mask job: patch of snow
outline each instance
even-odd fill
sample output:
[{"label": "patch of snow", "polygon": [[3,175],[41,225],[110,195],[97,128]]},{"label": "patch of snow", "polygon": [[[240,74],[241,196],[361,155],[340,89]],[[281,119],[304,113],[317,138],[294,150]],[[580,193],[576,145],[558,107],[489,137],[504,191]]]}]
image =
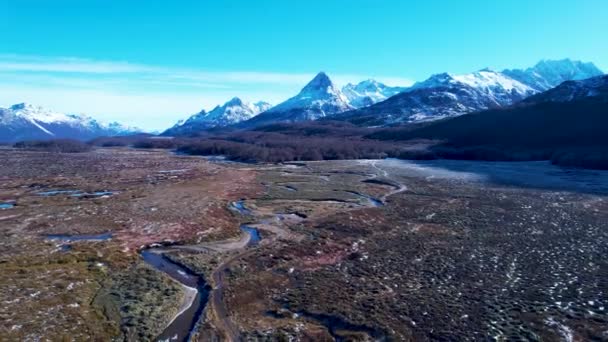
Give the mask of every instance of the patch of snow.
[{"label": "patch of snow", "polygon": [[557,332],[563,337],[566,342],[573,342],[574,340],[574,333],[572,329],[564,324],[561,323],[556,321],[553,317],[549,317],[549,318],[545,320],[545,322],[548,326],[557,328]]}]

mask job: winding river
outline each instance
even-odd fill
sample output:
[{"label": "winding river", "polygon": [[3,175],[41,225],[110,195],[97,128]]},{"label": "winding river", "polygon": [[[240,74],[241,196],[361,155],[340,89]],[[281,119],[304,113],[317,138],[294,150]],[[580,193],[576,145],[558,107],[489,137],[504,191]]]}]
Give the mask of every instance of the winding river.
[{"label": "winding river", "polygon": [[164,273],[184,286],[187,298],[193,296],[189,305],[187,301],[171,322],[157,338],[158,341],[189,341],[196,325],[200,318],[209,299],[210,289],[203,277],[198,275],[184,266],[174,262],[162,254],[162,250],[153,248],[144,250],[140,253],[143,259],[147,264]]},{"label": "winding river", "polygon": [[[187,267],[170,259],[164,254],[172,249],[170,247],[151,247],[139,251],[143,261],[155,269],[165,274],[182,285],[186,294],[182,304],[177,313],[165,329],[157,336],[156,341],[171,342],[190,341],[197,325],[201,318],[210,299],[211,288],[203,277]],[[79,235],[55,234],[44,235],[46,239],[62,241],[68,251],[72,244],[81,241],[106,241],[112,238],[112,233],[103,233],[99,234]],[[247,236],[242,238],[240,242],[230,248],[234,249],[241,249],[259,244],[262,239],[258,229],[254,225],[244,224],[239,227]],[[252,211],[246,207],[243,200],[232,202],[228,208],[244,216],[252,216]],[[372,208],[384,205],[383,200],[379,199],[358,192],[350,191],[349,192],[367,200]],[[60,194],[79,195],[83,192],[68,190],[57,190],[38,194],[42,196],[51,196]],[[340,322],[336,323],[336,319],[313,317],[314,319],[326,321],[330,329],[337,327],[346,326]],[[284,218],[285,214],[277,214],[276,218],[280,220]],[[112,193],[100,192],[92,195],[107,195]]]},{"label": "winding river", "polygon": [[[204,278],[185,266],[173,261],[163,254],[168,249],[164,248],[149,248],[141,250],[140,254],[144,262],[178,282],[185,288],[185,300],[178,312],[169,324],[155,340],[164,342],[182,342],[189,341],[200,319],[209,300],[211,289]],[[63,242],[63,251],[69,251],[73,242],[100,242],[112,239],[112,233],[101,233],[99,234],[50,234],[44,235],[44,239]],[[241,228],[243,232],[249,235],[246,246],[255,246],[262,240],[258,229],[247,225],[242,225]],[[241,202],[238,206],[242,209],[247,210]]]},{"label": "winding river", "polygon": [[[157,338],[156,341],[171,342],[189,341],[202,315],[209,300],[211,289],[203,277],[197,274],[183,265],[173,261],[163,254],[168,249],[154,248],[144,249],[140,254],[147,264],[164,273],[179,283],[184,287],[186,294],[186,300],[181,309],[168,326]],[[243,232],[249,235],[246,246],[252,246],[256,245],[261,241],[261,237],[257,228],[246,225],[239,226]],[[231,204],[231,208],[249,216],[250,212],[244,205],[243,201],[239,201]]]}]

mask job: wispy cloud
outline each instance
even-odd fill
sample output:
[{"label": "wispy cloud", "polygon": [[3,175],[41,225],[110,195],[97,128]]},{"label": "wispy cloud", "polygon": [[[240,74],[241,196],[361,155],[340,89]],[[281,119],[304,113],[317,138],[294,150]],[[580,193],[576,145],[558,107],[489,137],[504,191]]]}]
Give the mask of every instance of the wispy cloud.
[{"label": "wispy cloud", "polygon": [[[106,61],[69,57],[49,57],[0,54],[0,104],[5,105],[23,101],[31,102],[60,111],[83,112],[106,120],[116,120],[150,129],[164,129],[177,120],[202,109],[209,109],[236,95],[250,101],[262,100],[277,103],[293,95],[313,77],[315,73],[288,73],[257,71],[232,71],[204,70],[188,68],[174,68],[117,61]],[[339,85],[363,80],[372,77],[387,84],[406,86],[413,82],[405,78],[387,77],[375,75],[335,74],[329,73],[330,77]]]},{"label": "wispy cloud", "polygon": [[170,80],[183,80],[189,82],[195,81],[204,82],[247,84],[251,83],[284,84],[298,84],[307,81],[314,74],[304,73],[287,73],[244,71],[206,71],[184,68],[170,68],[122,62],[99,61],[70,57],[62,57],[46,58],[35,56],[0,55],[0,72],[52,73],[57,74],[97,74],[133,77],[137,75],[151,79],[155,77]]},{"label": "wispy cloud", "polygon": [[86,59],[70,57],[51,57],[51,58],[35,56],[26,56],[6,54],[0,55],[0,71],[15,71],[38,72],[75,73],[99,73],[103,74],[112,73],[129,73],[150,72],[154,71],[147,66],[121,62],[98,61]]},{"label": "wispy cloud", "polygon": [[[208,71],[184,68],[170,68],[125,62],[101,61],[71,57],[53,57],[25,56],[9,54],[0,54],[0,72],[52,73],[57,74],[97,74],[130,77],[138,76],[150,80],[159,79],[190,82],[206,82],[223,88],[225,83],[248,84],[275,84],[280,85],[291,84],[302,85],[313,77],[315,73],[285,73],[254,71]],[[329,75],[338,83],[357,82],[370,77],[370,75],[348,74]],[[411,79],[394,77],[377,76],[376,78],[388,83],[405,86],[412,83]]]}]

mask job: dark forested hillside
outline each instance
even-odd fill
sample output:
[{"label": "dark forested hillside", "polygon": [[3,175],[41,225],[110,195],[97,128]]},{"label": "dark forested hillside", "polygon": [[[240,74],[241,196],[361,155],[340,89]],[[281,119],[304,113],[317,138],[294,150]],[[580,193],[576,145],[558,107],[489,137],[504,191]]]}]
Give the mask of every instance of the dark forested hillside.
[{"label": "dark forested hillside", "polygon": [[608,135],[604,133],[608,124],[608,103],[591,99],[565,103],[549,102],[511,108],[486,111],[462,116],[428,125],[417,129],[405,128],[386,129],[370,134],[370,138],[385,140],[406,140],[416,138],[441,139],[446,141],[455,146],[485,145],[534,148],[557,147],[569,146],[608,145]]},{"label": "dark forested hillside", "polygon": [[608,135],[606,131],[608,124],[608,103],[598,98],[588,98],[570,102],[548,102],[518,106],[507,109],[484,111],[434,123],[417,129],[407,128],[396,128],[377,131],[366,137],[373,139],[399,141],[422,138],[440,140],[444,143],[432,148],[427,158],[479,159],[484,160],[531,160],[550,159],[556,163],[563,165],[608,169]]}]

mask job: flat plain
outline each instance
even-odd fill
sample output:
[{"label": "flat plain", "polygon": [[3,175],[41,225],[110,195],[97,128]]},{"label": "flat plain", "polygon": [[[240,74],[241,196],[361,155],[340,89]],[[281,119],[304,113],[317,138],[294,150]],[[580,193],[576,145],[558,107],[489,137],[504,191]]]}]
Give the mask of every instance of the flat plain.
[{"label": "flat plain", "polygon": [[[189,336],[194,340],[299,340],[303,341],[428,340],[608,340],[608,261],[608,203],[606,199],[606,173],[565,170],[538,163],[484,164],[430,164],[385,160],[334,161],[276,164],[247,164],[172,154],[166,151],[100,148],[88,153],[61,154],[0,149],[0,202],[7,204],[0,212],[0,340],[16,340],[155,340],[193,299],[184,285],[144,261],[140,252],[151,247],[162,250],[163,256],[204,278],[210,295]],[[531,174],[523,183],[518,169]]]}]

